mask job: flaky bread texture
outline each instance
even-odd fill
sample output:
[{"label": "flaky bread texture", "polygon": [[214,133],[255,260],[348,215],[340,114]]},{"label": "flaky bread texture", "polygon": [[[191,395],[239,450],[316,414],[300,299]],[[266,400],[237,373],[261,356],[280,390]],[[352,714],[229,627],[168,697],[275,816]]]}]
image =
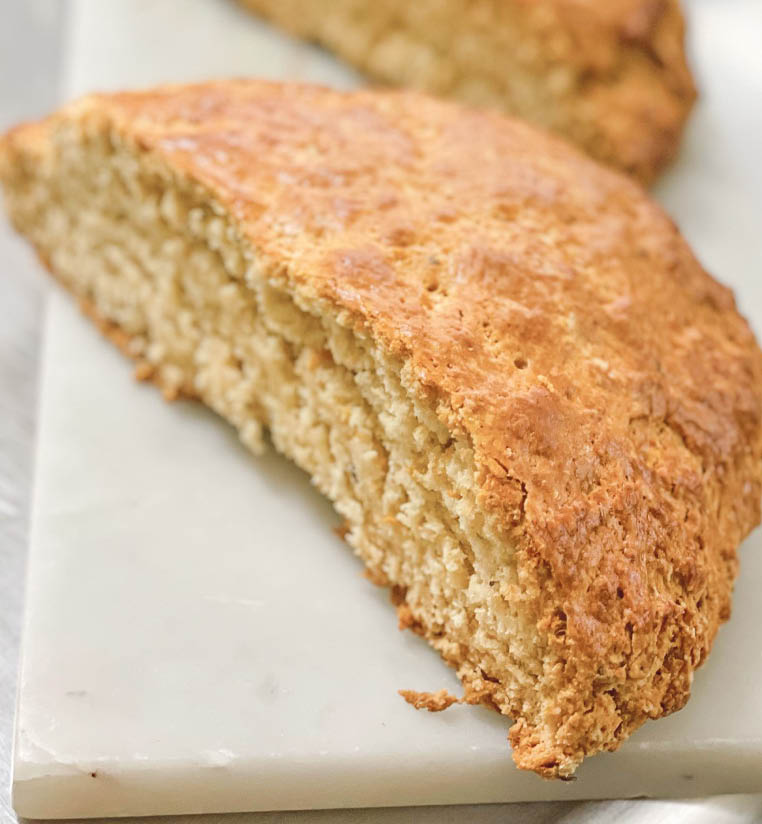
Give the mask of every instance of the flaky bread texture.
[{"label": "flaky bread texture", "polygon": [[347,522],[347,538],[377,580],[393,587],[405,624],[415,626],[457,670],[469,698],[485,700],[516,721],[509,732],[517,765],[548,777],[568,777],[586,755],[617,747],[638,725],[681,708],[721,621],[728,617],[738,544],[759,519],[762,472],[762,356],[729,291],[706,274],[668,217],[629,179],[600,167],[562,142],[519,122],[407,92],[340,92],[314,87],[241,80],[85,98],[39,124],[19,127],[0,143],[0,171],[10,215],[57,277],[89,306],[109,334],[170,394],[196,395],[232,423],[255,452],[267,428],[276,447],[308,471]]},{"label": "flaky bread texture", "polygon": [[559,133],[579,145],[597,159],[625,171],[647,183],[674,157],[685,121],[696,96],[684,49],[684,23],[678,0],[386,0],[240,0],[244,5],[294,34],[322,44],[360,70],[381,81],[453,97],[467,103],[494,107]]}]

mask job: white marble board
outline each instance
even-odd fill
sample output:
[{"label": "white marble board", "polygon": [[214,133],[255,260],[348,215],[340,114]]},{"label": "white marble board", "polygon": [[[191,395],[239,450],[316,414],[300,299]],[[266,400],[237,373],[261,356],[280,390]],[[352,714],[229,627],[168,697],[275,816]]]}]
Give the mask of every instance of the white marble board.
[{"label": "white marble board", "polygon": [[[337,519],[301,473],[276,455],[252,459],[225,424],[192,403],[164,404],[155,389],[133,383],[130,366],[81,318],[69,300],[56,290],[50,298],[45,335],[37,463],[13,786],[15,808],[22,817],[58,817],[639,796],[682,796],[762,790],[762,651],[757,640],[761,620],[762,532],[745,542],[732,622],[721,630],[711,657],[696,677],[693,697],[686,710],[640,731],[617,752],[587,761],[573,783],[550,783],[515,770],[509,757],[506,721],[483,708],[456,707],[437,715],[415,712],[397,696],[398,687],[457,690],[453,673],[412,633],[399,633],[385,594],[363,579],[360,564],[332,531]],[[736,288],[742,308],[762,333],[762,176],[753,145],[762,133],[762,113],[747,102],[762,99],[762,66],[753,32],[762,26],[759,4],[729,0],[691,5],[694,54],[703,90],[680,161],[657,190],[710,269]],[[67,96],[89,90],[250,72],[352,85],[357,79],[321,52],[281,37],[223,0],[109,0],[78,0],[72,18]]]}]

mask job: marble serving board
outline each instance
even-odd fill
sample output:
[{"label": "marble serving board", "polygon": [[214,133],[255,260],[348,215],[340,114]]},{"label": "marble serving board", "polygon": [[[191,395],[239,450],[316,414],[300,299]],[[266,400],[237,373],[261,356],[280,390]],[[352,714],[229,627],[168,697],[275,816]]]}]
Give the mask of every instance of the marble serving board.
[{"label": "marble serving board", "polygon": [[[28,818],[641,796],[683,796],[762,790],[762,653],[757,639],[762,616],[762,533],[757,532],[744,544],[732,622],[721,630],[710,659],[695,678],[694,695],[686,710],[637,732],[616,754],[603,754],[584,764],[575,783],[548,782],[515,769],[510,758],[506,721],[484,708],[456,707],[437,715],[413,711],[396,693],[399,688],[458,690],[452,671],[416,635],[400,632],[386,595],[363,578],[361,565],[332,530],[338,519],[301,472],[275,454],[253,459],[222,421],[193,403],[165,404],[154,388],[133,382],[130,365],[78,314],[71,301],[56,289],[50,297],[45,330],[37,463],[16,738],[13,796],[17,813]],[[752,145],[762,131],[760,109],[746,103],[762,99],[762,74],[752,19],[759,5],[730,1],[693,3],[692,38],[703,91],[680,161],[657,190],[711,270],[736,288],[741,306],[762,332],[762,260],[759,164]],[[224,0],[80,1],[73,4],[66,96],[89,90],[251,72],[352,86],[358,80],[323,53],[276,34]]]}]

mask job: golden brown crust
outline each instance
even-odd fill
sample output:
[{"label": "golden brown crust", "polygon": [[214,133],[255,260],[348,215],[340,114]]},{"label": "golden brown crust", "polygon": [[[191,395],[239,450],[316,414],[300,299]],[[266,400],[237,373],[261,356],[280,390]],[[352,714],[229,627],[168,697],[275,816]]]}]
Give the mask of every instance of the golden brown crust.
[{"label": "golden brown crust", "polygon": [[[405,92],[343,94],[321,88],[250,81],[231,81],[85,99],[52,119],[46,127],[53,136],[71,118],[97,139],[110,132],[203,186],[232,216],[255,249],[265,275],[308,303],[316,304],[402,362],[409,391],[428,397],[447,426],[470,440],[476,457],[481,505],[502,521],[508,547],[513,544],[526,603],[547,646],[544,680],[554,686],[554,699],[541,718],[522,718],[520,707],[500,706],[519,719],[510,732],[517,764],[549,776],[567,775],[586,753],[616,746],[645,720],[679,709],[689,696],[692,673],[707,655],[718,626],[729,614],[737,545],[758,520],[762,485],[762,356],[729,291],[708,277],[668,217],[633,183],[523,123]],[[485,689],[485,674],[468,669],[464,653],[425,627],[423,631],[472,691]],[[12,133],[0,147],[2,177],[30,150],[23,130]]]},{"label": "golden brown crust", "polygon": [[322,43],[365,72],[387,83],[409,86],[479,104],[494,106],[556,131],[579,144],[594,157],[630,173],[644,182],[651,181],[675,154],[684,123],[695,99],[695,87],[685,58],[683,17],[677,0],[507,0],[464,3],[460,0],[414,4],[401,0],[359,4],[353,0],[242,0],[243,4],[296,34]]}]

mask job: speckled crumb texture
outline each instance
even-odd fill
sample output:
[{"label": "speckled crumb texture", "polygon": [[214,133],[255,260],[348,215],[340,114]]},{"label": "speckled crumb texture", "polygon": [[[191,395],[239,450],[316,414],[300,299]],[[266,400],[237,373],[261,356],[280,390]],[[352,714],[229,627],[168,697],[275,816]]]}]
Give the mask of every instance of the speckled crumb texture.
[{"label": "speckled crumb texture", "polygon": [[[762,356],[730,293],[703,270],[669,218],[627,177],[599,166],[563,142],[520,122],[409,92],[354,92],[247,80],[87,97],[40,123],[16,128],[0,142],[0,172],[11,217],[51,269],[137,364],[138,377],[154,379],[168,396],[195,395],[232,423],[251,450],[261,450],[266,429],[276,448],[305,468],[345,520],[344,533],[376,582],[391,586],[401,625],[421,633],[457,670],[465,689],[463,700],[486,702],[515,721],[509,733],[517,765],[548,777],[569,777],[585,756],[615,747],[647,719],[681,708],[720,623],[728,617],[738,544],[759,519],[762,478]],[[434,685],[400,684],[416,706],[442,710],[454,698]]]},{"label": "speckled crumb texture", "polygon": [[675,156],[683,126],[696,95],[684,48],[684,20],[677,0],[400,0],[241,0],[242,4],[295,35],[318,42],[376,80],[455,98],[470,104],[495,107],[566,136],[597,159],[625,171],[647,183]]}]

